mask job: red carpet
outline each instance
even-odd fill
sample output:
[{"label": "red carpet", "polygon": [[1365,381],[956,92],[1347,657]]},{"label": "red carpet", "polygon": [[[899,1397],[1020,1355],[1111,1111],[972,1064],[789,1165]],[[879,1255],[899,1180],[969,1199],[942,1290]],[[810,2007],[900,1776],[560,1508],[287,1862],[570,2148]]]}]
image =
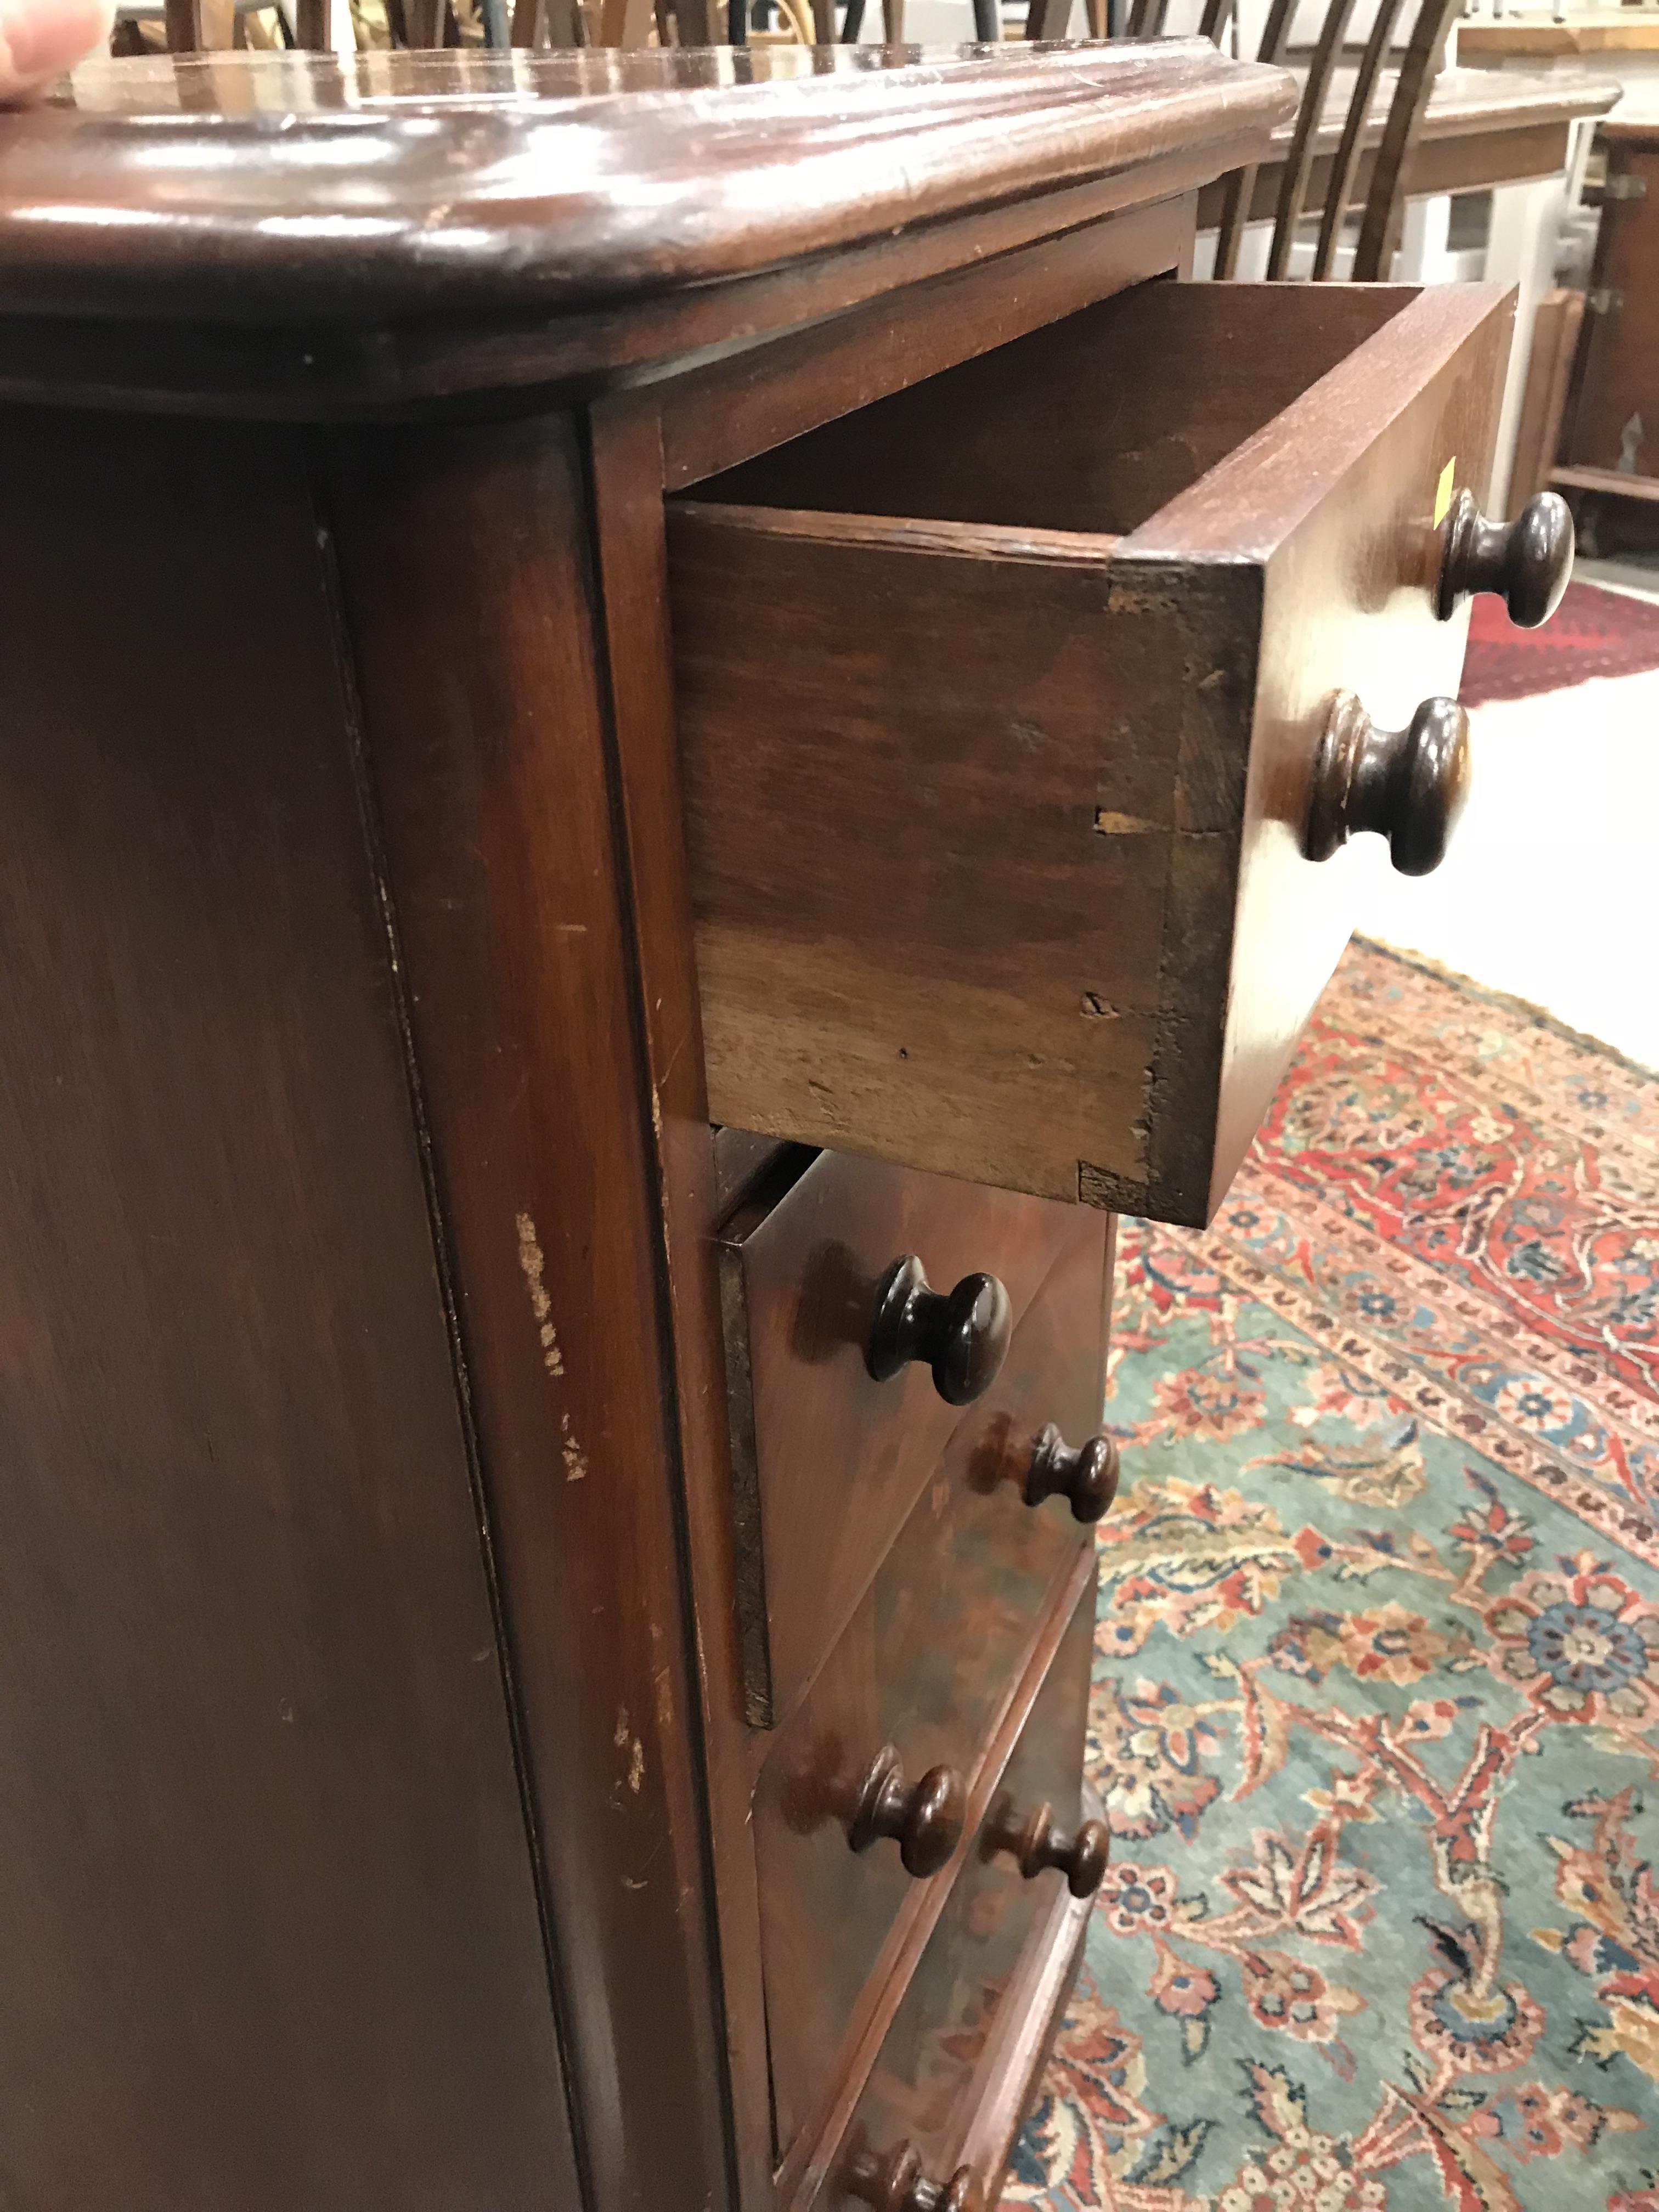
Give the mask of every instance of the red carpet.
[{"label": "red carpet", "polygon": [[1497,599],[1485,593],[1475,599],[1460,699],[1466,707],[1534,696],[1600,678],[1618,677],[1659,667],[1659,605],[1587,584],[1572,583],[1553,620],[1536,632],[1514,627]]},{"label": "red carpet", "polygon": [[1520,1006],[1356,943],[1328,989],[1251,1156],[1208,1232],[1123,1224],[1105,1419],[1123,1448],[1124,1492],[1099,1530],[1103,1591],[1089,1759],[1114,1841],[1080,1978],[1004,2203],[1057,2212],[1659,2212],[1659,1083]]}]

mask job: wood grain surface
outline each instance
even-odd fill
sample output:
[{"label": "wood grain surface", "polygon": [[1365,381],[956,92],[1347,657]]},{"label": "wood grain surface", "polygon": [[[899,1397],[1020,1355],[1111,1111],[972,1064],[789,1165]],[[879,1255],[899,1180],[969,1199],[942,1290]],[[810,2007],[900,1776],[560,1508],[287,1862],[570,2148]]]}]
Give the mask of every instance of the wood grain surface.
[{"label": "wood grain surface", "polygon": [[1193,193],[1177,190],[1142,207],[1125,202],[1154,181],[1145,172],[1056,195],[1051,217],[1065,212],[1083,218],[1051,234],[1033,235],[1034,209],[1024,202],[980,221],[977,234],[993,258],[973,257],[908,287],[903,314],[894,314],[891,299],[878,294],[840,314],[684,370],[661,386],[665,485],[676,491],[856,410],[867,421],[872,404],[1129,287],[1180,270],[1190,251],[1194,216]]},{"label": "wood grain surface", "polygon": [[[868,465],[843,422],[732,475],[732,494],[801,500],[793,508],[722,504],[725,479],[670,509],[670,549],[690,844],[711,1109],[720,1120],[1007,1187],[1198,1222],[1218,1204],[1349,927],[1349,871],[1303,861],[1297,841],[1326,701],[1352,687],[1387,726],[1456,683],[1463,631],[1433,617],[1434,505],[1442,471],[1484,488],[1505,307],[1492,288],[1427,293],[1166,285],[1146,286],[1048,331],[872,409]],[[1088,369],[1093,406],[1067,404]]]},{"label": "wood grain surface", "polygon": [[1097,1221],[1066,1247],[1020,1325],[998,1383],[961,1421],[835,1650],[770,1750],[755,1798],[755,1844],[759,1869],[778,2150],[786,2152],[836,2070],[847,2032],[912,1882],[890,1842],[854,1856],[845,1837],[860,1778],[884,1743],[897,1747],[909,1784],[939,1764],[975,1778],[1022,1674],[1052,1592],[1091,1540],[1060,1500],[1027,1507],[1019,1489],[1036,1437],[1047,1420],[1085,1435],[1097,1426],[1103,1374],[1109,1240]]},{"label": "wood grain surface", "polygon": [[14,643],[0,661],[1,996],[8,1047],[0,1066],[0,1399],[8,1479],[0,1489],[0,1722],[7,1745],[0,1821],[9,2000],[0,2016],[0,2162],[9,2203],[89,2212],[406,2212],[415,2204],[576,2211],[578,2194],[525,1815],[383,932],[363,834],[302,459],[293,434],[3,412],[6,526],[0,556]]},{"label": "wood grain surface", "polygon": [[[1199,46],[1189,80],[1174,53],[1109,63],[1029,54],[994,83],[972,73],[988,57],[889,54],[872,75],[871,49],[832,49],[803,83],[796,63],[746,58],[693,53],[367,56],[366,92],[280,55],[185,58],[172,75],[76,78],[89,104],[72,150],[54,136],[64,122],[10,117],[0,127],[0,263],[8,225],[39,276],[0,295],[0,395],[97,406],[128,405],[308,420],[454,408],[475,392],[534,392],[537,404],[731,356],[972,264],[1006,318],[1036,289],[1019,327],[1082,301],[1127,279],[1110,270],[1124,242],[1104,243],[1102,279],[1088,290],[1069,234],[1116,212],[1175,201],[1258,151],[1279,93]],[[802,162],[850,136],[912,207],[866,228],[864,162],[837,173],[819,220],[802,198]],[[982,266],[1049,240],[1071,247],[1054,269]],[[720,271],[699,260],[722,223],[705,224],[721,176],[731,179]],[[1047,131],[1052,143],[1024,185],[1002,165]],[[523,236],[503,175],[541,207]],[[581,164],[611,131],[613,161],[580,183]],[[649,192],[612,200],[617,174],[646,177]],[[246,246],[258,265],[217,290]],[[1189,235],[1190,214],[1165,206],[1158,219]],[[913,160],[911,122],[931,154]],[[1079,158],[1099,125],[1099,158]]]},{"label": "wood grain surface", "polygon": [[1001,46],[923,52],[915,47],[477,53],[171,57],[84,65],[67,97],[6,121],[0,137],[0,273],[8,311],[219,317],[243,323],[512,308],[544,313],[707,283],[1137,165],[1164,152],[1265,134],[1294,100],[1284,74],[1224,59],[1206,40],[1142,47]]},{"label": "wood grain surface", "polygon": [[710,1141],[674,744],[659,422],[649,395],[625,394],[600,404],[586,419],[595,515],[600,638],[615,749],[617,825],[626,850],[620,878],[629,904],[636,968],[633,990],[651,1103],[646,1162],[660,1228],[663,1277],[672,1316],[665,1386],[674,1423],[690,1579],[733,2154],[733,2212],[769,2212],[773,2161],[757,1897],[750,1820],[756,1748],[745,1712],[738,1626],[738,1582],[714,1226],[777,1148],[730,1129]]},{"label": "wood grain surface", "polygon": [[[1006,1860],[848,1896],[788,1858],[829,1737],[962,1761],[970,1826],[1001,1790],[1067,1800],[1079,1770],[1087,1540],[1060,1499],[1032,1510],[1018,1491],[1034,1434],[1055,1419],[1075,1441],[1097,1399],[1108,1221],[1045,1198],[953,1187],[924,1237],[891,1189],[923,1179],[843,1159],[843,1193],[745,1314],[771,1382],[756,1391],[753,1495],[763,1503],[760,1617],[784,1723],[775,1741],[744,1726],[742,1534],[728,1483],[717,1275],[692,925],[678,816],[662,495],[1103,295],[1180,267],[1195,193],[1290,105],[1273,72],[1238,68],[1200,41],[1152,50],[753,58],[714,54],[192,58],[80,78],[73,98],[0,123],[0,390],[46,392],[91,411],[1,435],[16,605],[40,641],[3,677],[14,1221],[0,1296],[10,1307],[22,1481],[0,1515],[15,1583],[12,1793],[0,1792],[23,2001],[0,2036],[0,2112],[19,2202],[398,2212],[439,2198],[457,2212],[805,2202],[830,2172],[860,2092],[884,2140],[963,1976],[1005,1995],[994,2046],[1030,2068],[1075,1928]],[[1052,654],[1080,747],[1101,723],[1085,659],[1122,562],[1150,549],[1138,623],[1150,711],[1170,726],[1183,669],[1171,664],[1169,575],[1199,625],[1176,643],[1192,658],[1232,652],[1237,601],[1187,588],[1194,570],[1346,557],[1285,492],[1393,424],[1388,379],[1428,374],[1408,343],[1344,390],[1342,407],[1215,378],[1212,428],[1122,412],[1108,469],[1125,518],[827,513],[803,532],[776,507],[757,546],[810,543],[821,566],[794,610],[864,652],[895,576],[974,566],[1011,683],[1000,746],[965,757],[970,878],[939,872],[924,838],[862,838],[882,897],[854,890],[929,988],[956,987],[929,934],[950,890],[982,989],[1009,943],[1043,955],[1074,885],[988,831],[1030,738],[1012,681]],[[964,1417],[920,1372],[887,1387],[906,1410],[890,1434],[859,1394],[857,1333],[837,1326],[869,1272],[913,1244],[939,1284],[990,1265],[1024,1313],[1004,1378]],[[1121,1084],[1121,1128],[1170,1146],[1213,1103],[1170,1058],[1227,963],[1183,1000],[1161,979],[1170,945],[1206,943],[1177,899],[1148,928],[1132,866],[1102,956],[1152,975],[1139,1104]],[[1135,1175],[1078,1139],[1035,1187],[1101,1203],[1178,1186],[1189,1206],[1194,1161],[1130,1159]],[[1043,498],[1074,489],[1070,415],[1104,416],[1112,380],[1058,332],[1043,414],[1069,418]],[[1299,341],[1301,379],[1328,385],[1395,329],[1350,300]],[[301,441],[287,433],[127,420],[116,410],[392,417]],[[750,1794],[768,1750],[807,1746],[757,1800],[779,2051],[775,2127]],[[1015,2060],[986,2060],[951,2109],[965,2143],[1004,2130]],[[1089,864],[1115,866],[1120,811],[1164,804],[1144,759],[1118,795],[1091,788]],[[1177,762],[1206,805],[1240,778],[1250,731],[1236,717],[1225,757]],[[959,1879],[964,1917],[907,1996],[924,1942]],[[1030,386],[975,386],[1040,446]],[[1229,533],[1189,503],[1267,442],[1234,484]],[[936,1082],[910,1127],[962,1131],[961,1097]],[[976,609],[936,590],[940,635],[971,635]],[[1361,538],[1384,502],[1368,479],[1342,510]],[[1110,1029],[1132,990],[1067,1012]],[[1006,1121],[1012,1090],[994,1066],[974,1075]]]},{"label": "wood grain surface", "polygon": [[[1173,148],[1102,179],[906,229],[725,283],[560,313],[439,313],[286,325],[0,313],[0,396],[74,404],[315,421],[464,411],[475,394],[520,394],[514,404],[532,409],[651,379],[698,374],[705,368],[781,342],[793,356],[803,329],[844,360],[872,321],[905,349],[904,317],[894,318],[891,295],[905,290],[924,329],[939,303],[922,294],[928,281],[972,269],[981,277],[978,300],[957,293],[956,344],[939,361],[972,349],[976,318],[992,311],[1024,328],[1114,289],[1117,252],[1091,225],[1141,205],[1178,244],[1142,275],[1181,259],[1191,234],[1191,194],[1206,176],[1255,143],[1246,128],[1221,143]],[[696,438],[674,441],[673,469],[703,473],[740,453],[698,466]],[[739,372],[752,385],[754,362]]]},{"label": "wood grain surface", "polygon": [[[1012,1860],[976,1837],[873,2065],[830,2174],[798,2200],[804,2212],[854,2212],[858,2201],[842,2183],[848,2166],[862,2149],[884,2154],[906,2140],[919,2152],[926,2177],[943,2184],[973,2143],[974,2124],[994,2088],[975,2056],[984,2045],[996,2046],[1000,2008],[1011,1986],[1038,1978],[1029,1972],[1032,1954],[1059,1947],[1075,1954],[1075,1915],[1053,1911],[1063,1880],[1052,1871],[1025,1881]],[[1092,1579],[1076,1606],[1000,1784],[994,1804],[1020,1808],[1046,1801],[1070,1824],[1078,1818],[1093,1643],[1096,1593]],[[1000,2172],[981,2172],[976,2178],[989,2193],[1000,2182]]]},{"label": "wood grain surface", "polygon": [[[666,1291],[647,1146],[653,1111],[635,1026],[628,915],[598,658],[583,453],[574,419],[556,414],[530,423],[353,434],[319,454],[380,835],[382,865],[456,1303],[455,1325],[498,1555],[573,2081],[583,2118],[589,2212],[725,2199],[730,2148],[678,1444],[665,1382]],[[672,2127],[642,2125],[641,2115],[666,2111]]]},{"label": "wood grain surface", "polygon": [[926,1367],[914,1364],[888,1382],[872,1381],[864,1363],[877,1286],[893,1260],[915,1252],[939,1291],[975,1272],[994,1273],[1008,1292],[1017,1324],[1062,1250],[1088,1232],[1074,1209],[824,1152],[779,1202],[739,1216],[722,1231],[728,1347],[742,1355],[731,1384],[740,1394],[746,1370],[750,1401],[734,1408],[734,1442],[752,1434],[753,1468],[738,1467],[739,1490],[752,1494],[759,1557],[750,1540],[739,1551],[739,1571],[763,1592],[769,1663],[765,1716],[781,1720],[830,1649],[924,1485],[937,1453],[964,1416],[940,1397]]},{"label": "wood grain surface", "polygon": [[[1161,284],[1107,298],[839,417],[725,471],[696,496],[737,504],[1007,526],[1013,532],[1127,533],[1255,434],[1393,318],[1412,295],[1401,288],[1334,286],[1311,302],[1255,284],[1190,287]],[[1100,390],[1101,407],[1061,405],[1061,395],[1081,389]],[[1294,343],[1285,342],[1285,316],[1295,317]],[[1156,361],[1157,375],[1136,373],[1142,361]]]},{"label": "wood grain surface", "polygon": [[[1424,697],[1457,691],[1467,618],[1439,622],[1433,608],[1441,550],[1433,515],[1448,479],[1482,499],[1487,486],[1513,313],[1512,295],[1492,285],[1425,290],[1270,427],[1121,543],[1119,559],[1138,589],[1158,594],[1190,570],[1249,547],[1262,559],[1260,625],[1234,881],[1221,890],[1197,852],[1171,890],[1164,972],[1189,977],[1206,941],[1224,944],[1230,987],[1224,1024],[1210,1031],[1214,1067],[1180,1054],[1181,1016],[1165,1033],[1161,1066],[1170,1071],[1152,1169],[1157,1186],[1188,1194],[1182,1218],[1208,1218],[1224,1197],[1352,928],[1355,884],[1341,855],[1317,866],[1303,859],[1300,843],[1318,737],[1334,690],[1352,689],[1382,727],[1405,726]],[[1318,299],[1333,288],[1288,288],[1297,299]]]}]

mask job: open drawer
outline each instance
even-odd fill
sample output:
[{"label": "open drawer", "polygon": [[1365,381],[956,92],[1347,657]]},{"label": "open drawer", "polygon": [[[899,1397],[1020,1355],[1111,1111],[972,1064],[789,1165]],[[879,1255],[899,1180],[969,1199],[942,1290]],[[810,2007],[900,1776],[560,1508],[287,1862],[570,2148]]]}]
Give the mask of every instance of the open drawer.
[{"label": "open drawer", "polygon": [[[1316,783],[1330,835],[1389,816],[1396,860],[1431,861],[1468,767],[1455,714],[1417,714],[1459,680],[1468,617],[1437,613],[1447,507],[1457,489],[1484,494],[1510,335],[1510,298],[1498,289],[1157,283],[1122,295],[799,438],[670,502],[669,536],[679,720],[711,1115],[722,1121],[1002,1186],[1199,1224],[1219,1204],[1352,926],[1352,853],[1305,857]],[[1385,776],[1348,779],[1368,714]]]}]

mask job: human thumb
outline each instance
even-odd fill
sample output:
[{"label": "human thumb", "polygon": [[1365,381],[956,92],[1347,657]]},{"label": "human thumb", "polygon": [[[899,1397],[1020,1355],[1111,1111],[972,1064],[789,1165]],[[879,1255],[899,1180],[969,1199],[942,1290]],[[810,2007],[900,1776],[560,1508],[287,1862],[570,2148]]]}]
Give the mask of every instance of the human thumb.
[{"label": "human thumb", "polygon": [[114,0],[0,0],[0,100],[14,99],[42,87],[109,37],[113,20]]}]

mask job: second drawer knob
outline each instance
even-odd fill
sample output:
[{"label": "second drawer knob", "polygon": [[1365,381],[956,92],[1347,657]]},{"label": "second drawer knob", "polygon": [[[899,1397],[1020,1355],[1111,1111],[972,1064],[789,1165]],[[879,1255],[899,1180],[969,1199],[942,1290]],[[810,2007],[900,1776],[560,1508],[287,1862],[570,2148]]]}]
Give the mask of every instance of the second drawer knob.
[{"label": "second drawer knob", "polygon": [[928,1364],[939,1395],[950,1405],[963,1405],[979,1397],[990,1385],[1002,1364],[1012,1332],[1012,1308],[1006,1290],[994,1274],[975,1273],[962,1279],[948,1294],[932,1290],[918,1257],[908,1254],[894,1261],[880,1280],[866,1355],[866,1371],[877,1381],[890,1380],[912,1361]]},{"label": "second drawer knob", "polygon": [[1051,1496],[1062,1495],[1068,1499],[1074,1519],[1086,1524],[1099,1521],[1113,1504],[1119,1485],[1120,1461],[1117,1446],[1110,1437],[1098,1434],[1079,1447],[1067,1447],[1056,1427],[1050,1423],[1041,1431],[1034,1448],[1023,1492],[1025,1504],[1035,1507]]},{"label": "second drawer knob", "polygon": [[1309,860],[1325,861],[1354,835],[1369,830],[1388,837],[1394,867],[1407,875],[1424,876],[1439,866],[1468,798],[1471,771],[1468,716],[1455,701],[1438,696],[1422,702],[1405,731],[1379,730],[1353,693],[1341,691],[1330,702],[1316,763],[1302,848]]},{"label": "second drawer knob", "polygon": [[1054,1826],[1050,1805],[1044,1803],[1023,1818],[1009,1808],[995,1815],[987,1832],[990,1848],[1014,1856],[1023,1877],[1029,1880],[1052,1868],[1063,1873],[1072,1895],[1080,1899],[1092,1896],[1100,1886],[1109,1860],[1109,1831],[1102,1820],[1085,1820],[1073,1832]]},{"label": "second drawer knob", "polygon": [[884,1837],[898,1841],[902,1863],[908,1874],[923,1880],[939,1872],[950,1860],[960,1842],[965,1819],[967,1791],[961,1774],[943,1765],[927,1771],[915,1785],[907,1786],[899,1753],[891,1744],[882,1747],[865,1777],[848,1833],[849,1844],[860,1853]]}]

